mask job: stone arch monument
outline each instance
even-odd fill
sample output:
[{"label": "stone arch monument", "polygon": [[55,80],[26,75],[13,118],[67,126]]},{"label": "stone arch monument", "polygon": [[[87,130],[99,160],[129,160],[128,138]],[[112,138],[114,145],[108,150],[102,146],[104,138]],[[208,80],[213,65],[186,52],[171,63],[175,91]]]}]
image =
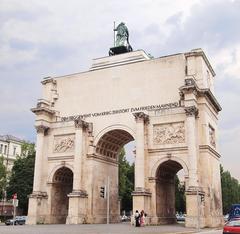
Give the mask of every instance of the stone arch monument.
[{"label": "stone arch monument", "polygon": [[118,193],[118,155],[120,150],[126,143],[135,140],[136,145],[135,168],[135,188],[132,194],[133,198],[133,209],[143,210],[148,214],[147,219],[149,224],[175,223],[174,190],[174,176],[180,169],[184,171],[186,194],[186,227],[216,227],[222,223],[222,208],[218,144],[218,113],[221,108],[214,95],[214,81],[215,73],[202,49],[197,49],[189,52],[165,56],[154,59],[141,50],[95,59],[90,69],[85,72],[57,77],[49,77],[42,79],[43,95],[38,101],[36,107],[32,109],[36,116],[35,125],[37,132],[35,173],[33,191],[29,199],[28,223],[65,223],[69,224],[88,223],[106,223],[107,201],[100,196],[100,188],[106,184],[107,177],[110,177],[110,223],[118,222],[120,213]]}]

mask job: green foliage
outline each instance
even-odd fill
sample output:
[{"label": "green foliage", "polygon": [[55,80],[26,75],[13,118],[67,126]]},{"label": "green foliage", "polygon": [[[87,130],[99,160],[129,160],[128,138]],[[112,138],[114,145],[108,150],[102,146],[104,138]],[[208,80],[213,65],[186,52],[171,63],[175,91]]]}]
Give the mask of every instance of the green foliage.
[{"label": "green foliage", "polygon": [[224,214],[228,213],[229,210],[231,205],[233,204],[240,203],[240,186],[239,181],[232,177],[229,171],[224,171],[224,170],[221,164],[220,166],[221,179],[222,189],[222,196],[223,208],[223,212]]},{"label": "green foliage", "polygon": [[126,150],[122,149],[119,156],[119,195],[121,198],[121,210],[129,211],[132,210],[132,198],[131,194],[134,188],[134,164],[130,165],[125,156],[125,151]]},{"label": "green foliage", "polygon": [[178,176],[176,174],[175,179],[175,207],[177,212],[185,213],[186,211],[186,204],[185,189],[185,185],[180,183]]},{"label": "green foliage", "polygon": [[32,144],[26,143],[27,145],[24,144],[22,152],[26,152],[22,156],[18,156],[14,163],[12,170],[12,171],[7,189],[7,194],[8,198],[11,198],[14,193],[18,193],[17,194],[19,201],[19,208],[22,209],[24,214],[27,214],[28,204],[28,195],[31,194],[33,185],[34,165],[35,160],[35,156],[34,145]]},{"label": "green foliage", "polygon": [[2,155],[0,155],[0,198],[1,200],[4,196],[5,190],[6,190],[7,180],[8,178],[7,177],[8,175],[6,166],[4,164],[4,159]]},{"label": "green foliage", "polygon": [[35,144],[33,143],[23,142],[21,146],[21,154],[22,156],[33,155],[35,154]]}]

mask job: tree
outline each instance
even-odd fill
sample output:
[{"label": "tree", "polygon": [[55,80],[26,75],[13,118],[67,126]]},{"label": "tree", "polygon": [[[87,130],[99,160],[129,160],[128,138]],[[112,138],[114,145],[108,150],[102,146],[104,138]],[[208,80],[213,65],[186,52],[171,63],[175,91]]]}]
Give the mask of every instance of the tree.
[{"label": "tree", "polygon": [[19,201],[19,208],[23,210],[23,214],[27,214],[28,206],[28,195],[31,194],[33,186],[34,167],[35,157],[34,144],[28,143],[24,143],[23,146],[22,155],[17,157],[17,158],[14,162],[7,189],[7,194],[8,198],[11,198],[14,193],[18,193],[17,194]]},{"label": "tree", "polygon": [[240,185],[238,181],[234,178],[231,175],[229,171],[224,171],[224,170],[221,164],[220,167],[221,180],[222,190],[222,196],[223,208],[223,212],[224,214],[228,213],[230,208],[232,204],[239,203],[240,203]]},{"label": "tree", "polygon": [[6,187],[7,183],[7,175],[8,175],[6,166],[4,164],[4,159],[2,155],[0,157],[0,199],[3,199],[5,196]]},{"label": "tree", "polygon": [[178,176],[176,174],[175,179],[175,207],[177,212],[185,213],[186,211],[186,204],[185,189],[185,185],[180,183]]},{"label": "tree", "polygon": [[132,196],[131,194],[134,188],[134,164],[130,165],[125,156],[125,151],[126,150],[122,149],[119,155],[119,195],[121,198],[121,210],[129,211],[132,210]]}]

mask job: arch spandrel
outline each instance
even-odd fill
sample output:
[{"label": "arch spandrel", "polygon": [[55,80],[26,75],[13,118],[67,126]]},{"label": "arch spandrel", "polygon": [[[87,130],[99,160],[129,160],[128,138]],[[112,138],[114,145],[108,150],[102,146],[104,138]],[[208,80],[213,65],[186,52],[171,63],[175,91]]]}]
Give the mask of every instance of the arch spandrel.
[{"label": "arch spandrel", "polygon": [[181,159],[177,157],[173,156],[172,155],[170,159],[168,156],[166,156],[162,158],[157,161],[153,166],[151,170],[151,177],[154,178],[155,178],[160,165],[164,163],[165,162],[170,161],[174,161],[180,164],[181,165],[184,172],[184,177],[187,178],[189,177],[189,170],[187,164]]}]

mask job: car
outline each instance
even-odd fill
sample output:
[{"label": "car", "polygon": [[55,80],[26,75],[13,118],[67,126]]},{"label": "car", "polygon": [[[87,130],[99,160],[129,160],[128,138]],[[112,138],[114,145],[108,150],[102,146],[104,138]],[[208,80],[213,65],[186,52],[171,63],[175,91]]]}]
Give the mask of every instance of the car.
[{"label": "car", "polygon": [[225,214],[227,215],[224,215],[224,221],[227,222],[229,217],[229,214]]},{"label": "car", "polygon": [[13,222],[15,226],[16,224],[16,219],[15,221],[12,219],[8,219],[5,221],[5,225],[13,225]]},{"label": "car", "polygon": [[176,214],[176,220],[179,222],[184,222],[185,220],[185,215],[183,214]]},{"label": "car", "polygon": [[21,225],[22,225],[26,223],[26,216],[16,216],[16,224]]},{"label": "car", "polygon": [[16,216],[14,221],[14,219],[8,219],[5,221],[5,225],[14,225],[12,224],[17,225],[21,225],[25,224],[26,220],[26,216]]},{"label": "car", "polygon": [[228,234],[232,233],[231,234],[235,233],[237,233],[235,234],[240,233],[240,219],[238,218],[234,218],[236,219],[232,219],[225,224],[223,230],[223,234]]},{"label": "car", "polygon": [[127,216],[125,215],[124,214],[121,218],[121,220],[122,222],[127,221]]}]

